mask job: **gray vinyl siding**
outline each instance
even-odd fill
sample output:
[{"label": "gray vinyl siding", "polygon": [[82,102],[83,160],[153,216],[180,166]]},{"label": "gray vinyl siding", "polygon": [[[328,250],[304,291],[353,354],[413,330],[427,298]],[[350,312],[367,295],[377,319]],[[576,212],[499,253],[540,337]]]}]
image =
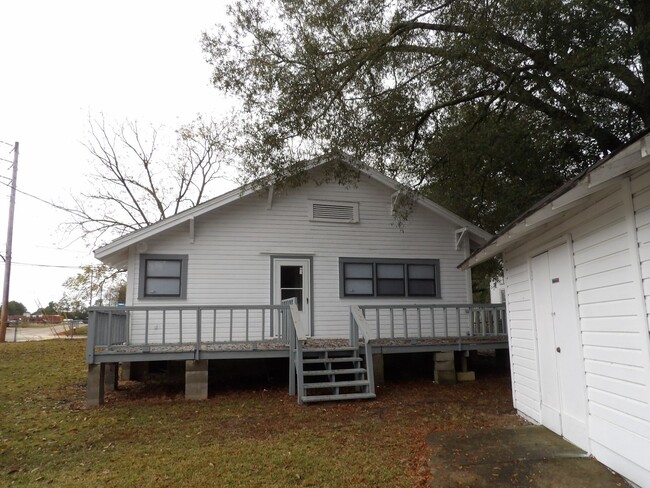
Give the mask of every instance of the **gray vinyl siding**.
[{"label": "gray vinyl siding", "polygon": [[[535,255],[546,250],[564,235],[570,238],[573,249],[577,297],[588,404],[590,445],[593,454],[603,462],[631,478],[650,480],[647,454],[650,450],[650,354],[648,348],[648,324],[644,304],[650,300],[650,177],[647,173],[630,183],[633,190],[634,216],[626,186],[618,183],[594,197],[585,209],[570,212],[558,223],[528,240],[525,245],[506,254],[506,279],[515,404],[518,410],[532,418],[530,405],[539,389],[534,369],[538,369],[529,344],[536,342],[529,327],[532,314],[528,305],[531,294],[527,263]],[[524,387],[524,378],[529,388]]]},{"label": "gray vinyl siding", "polygon": [[[271,255],[312,256],[314,334],[318,337],[347,337],[349,328],[349,308],[350,304],[437,303],[464,303],[469,302],[467,274],[455,268],[465,257],[465,248],[455,249],[454,233],[456,226],[421,206],[416,206],[401,230],[390,214],[390,197],[393,191],[365,175],[354,188],[347,188],[334,183],[318,185],[310,184],[275,195],[270,210],[266,194],[247,196],[196,219],[194,243],[190,244],[188,224],[182,224],[146,242],[146,254],[188,254],[187,298],[183,300],[170,299],[167,304],[198,304],[237,305],[268,304],[271,300]],[[440,259],[441,298],[339,298],[339,261],[339,257]],[[333,201],[359,202],[360,221],[356,223],[311,222],[310,205],[313,199]],[[132,304],[144,304],[149,302],[137,298],[138,253],[134,247],[130,251],[129,270],[134,278],[129,283],[129,297]],[[132,341],[138,339],[138,328],[134,325]]]}]

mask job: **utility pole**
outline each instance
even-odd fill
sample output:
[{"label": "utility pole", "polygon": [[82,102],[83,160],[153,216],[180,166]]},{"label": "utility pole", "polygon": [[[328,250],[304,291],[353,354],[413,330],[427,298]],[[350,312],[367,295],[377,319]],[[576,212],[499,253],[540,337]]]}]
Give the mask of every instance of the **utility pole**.
[{"label": "utility pole", "polygon": [[2,302],[2,312],[0,320],[0,342],[5,342],[6,336],[6,331],[8,323],[8,309],[12,252],[13,227],[14,219],[15,202],[17,182],[18,159],[19,151],[19,142],[15,142],[11,186],[9,213],[6,248],[5,261],[4,284]]}]

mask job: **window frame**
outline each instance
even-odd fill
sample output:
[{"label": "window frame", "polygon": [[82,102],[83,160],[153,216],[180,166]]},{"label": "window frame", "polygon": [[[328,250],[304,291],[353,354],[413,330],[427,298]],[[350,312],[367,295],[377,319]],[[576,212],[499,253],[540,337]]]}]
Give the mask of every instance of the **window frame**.
[{"label": "window frame", "polygon": [[[385,299],[396,298],[408,298],[437,299],[441,298],[440,267],[440,259],[411,259],[389,258],[361,258],[339,257],[339,297],[344,299],[357,298]],[[345,264],[372,264],[372,294],[346,294],[346,279],[352,279],[345,276]],[[382,264],[401,265],[403,268],[403,274],[404,294],[378,294],[378,282],[383,279],[390,280],[390,278],[378,278],[377,266]],[[415,280],[430,281],[419,278],[411,278],[409,275],[409,265],[421,265],[432,266],[434,269],[433,279],[434,293],[431,295],[427,295],[411,293],[409,287],[409,282]]]},{"label": "window frame", "polygon": [[[143,300],[163,300],[186,299],[187,295],[187,274],[188,255],[174,254],[140,254],[140,258],[138,295],[138,299]],[[180,287],[179,294],[166,294],[146,295],[146,283],[149,278],[178,279]],[[180,276],[176,277],[163,277],[147,276],[147,261],[180,261]]]}]

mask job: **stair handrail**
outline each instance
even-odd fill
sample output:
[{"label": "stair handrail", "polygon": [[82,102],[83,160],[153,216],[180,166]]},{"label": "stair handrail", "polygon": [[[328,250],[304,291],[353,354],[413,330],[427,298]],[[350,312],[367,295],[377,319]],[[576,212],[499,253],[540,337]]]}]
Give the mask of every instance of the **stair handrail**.
[{"label": "stair handrail", "polygon": [[[298,403],[302,403],[303,387],[303,347],[307,337],[305,332],[300,313],[297,306],[296,298],[288,299],[282,301],[282,305],[288,305],[287,324],[287,331],[289,346],[289,354],[290,358],[289,365],[289,392],[291,396],[297,394]],[[296,391],[296,377],[297,379],[297,392]]]},{"label": "stair handrail", "polygon": [[367,377],[369,385],[369,393],[375,394],[375,388],[373,362],[372,349],[371,341],[375,338],[371,336],[371,329],[362,312],[358,305],[351,305],[350,310],[350,345],[358,348],[359,332],[364,340],[365,354]]}]

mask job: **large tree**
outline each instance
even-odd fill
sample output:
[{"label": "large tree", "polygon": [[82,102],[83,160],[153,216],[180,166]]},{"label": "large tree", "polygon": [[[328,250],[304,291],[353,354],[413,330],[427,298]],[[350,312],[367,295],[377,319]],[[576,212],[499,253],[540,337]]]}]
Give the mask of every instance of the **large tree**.
[{"label": "large tree", "polygon": [[206,120],[201,117],[175,131],[163,127],[157,128],[128,121],[122,124],[110,124],[102,117],[89,119],[88,136],[86,146],[91,157],[91,169],[88,175],[88,186],[75,196],[69,210],[73,218],[69,225],[73,230],[81,231],[85,238],[95,245],[144,227],[191,207],[199,204],[209,196],[215,181],[224,176],[220,172],[223,164],[228,164],[230,155],[230,125],[225,121]]},{"label": "large tree", "polygon": [[489,230],[495,230],[527,205],[585,167],[598,156],[612,151],[650,122],[650,1],[637,0],[412,0],[345,2],[339,0],[259,0],[232,4],[228,22],[204,37],[203,46],[214,69],[213,84],[241,98],[245,122],[243,150],[247,151],[247,171],[253,176],[274,172],[291,173],[298,160],[329,151],[344,151],[428,193]]}]

